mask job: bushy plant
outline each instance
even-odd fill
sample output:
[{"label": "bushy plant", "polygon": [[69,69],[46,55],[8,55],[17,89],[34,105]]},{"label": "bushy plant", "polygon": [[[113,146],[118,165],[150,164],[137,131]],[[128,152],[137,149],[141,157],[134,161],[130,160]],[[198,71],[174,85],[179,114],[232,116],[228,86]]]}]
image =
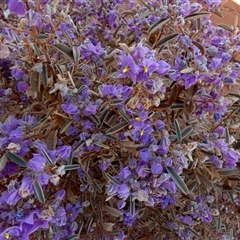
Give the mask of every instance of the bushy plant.
[{"label": "bushy plant", "polygon": [[[145,236],[151,239],[240,239],[239,216],[240,205],[239,122],[239,78],[240,63],[237,59],[240,46],[240,37],[237,26],[213,25],[210,14],[220,14],[219,9],[220,1],[205,1],[194,3],[184,0],[167,1],[163,0],[128,0],[71,0],[8,0],[0,26],[1,43],[0,48],[0,123],[0,239],[115,239],[140,239]],[[17,24],[13,24],[8,18],[13,14],[19,18]]]}]

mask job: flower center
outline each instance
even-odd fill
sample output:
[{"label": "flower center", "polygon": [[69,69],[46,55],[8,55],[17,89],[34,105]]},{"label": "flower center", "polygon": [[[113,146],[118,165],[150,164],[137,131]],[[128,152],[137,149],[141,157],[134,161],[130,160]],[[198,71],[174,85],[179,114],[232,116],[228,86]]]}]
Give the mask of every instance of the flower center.
[{"label": "flower center", "polygon": [[140,136],[142,136],[144,134],[144,130],[141,130],[140,132]]},{"label": "flower center", "polygon": [[127,66],[123,69],[123,73],[125,73],[129,71],[129,67]]},{"label": "flower center", "polygon": [[141,120],[141,118],[140,117],[136,117],[135,120],[137,120],[139,123]]},{"label": "flower center", "polygon": [[9,239],[10,237],[9,233],[5,233],[4,235],[5,239]]},{"label": "flower center", "polygon": [[148,72],[148,67],[146,66],[145,65],[143,69],[145,74],[146,73]]}]

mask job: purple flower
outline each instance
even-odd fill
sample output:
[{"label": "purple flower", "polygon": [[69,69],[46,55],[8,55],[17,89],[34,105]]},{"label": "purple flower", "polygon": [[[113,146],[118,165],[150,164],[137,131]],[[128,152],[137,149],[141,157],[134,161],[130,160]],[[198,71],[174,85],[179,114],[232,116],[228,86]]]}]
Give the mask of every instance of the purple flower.
[{"label": "purple flower", "polygon": [[132,51],[132,55],[134,59],[134,60],[138,61],[144,58],[144,57],[149,51],[149,49],[148,48],[143,46],[141,41]]},{"label": "purple flower", "polygon": [[13,77],[17,80],[18,80],[24,77],[25,73],[20,69],[18,68],[14,68],[16,69],[13,69],[11,73]]},{"label": "purple flower", "polygon": [[19,81],[17,84],[17,90],[22,93],[26,92],[26,91],[29,87],[28,83],[27,83],[23,81]]},{"label": "purple flower", "polygon": [[138,67],[134,61],[131,55],[127,54],[129,55],[121,55],[119,56],[120,62],[118,65],[119,69],[118,70],[118,78],[127,78],[127,77],[131,78],[134,84],[136,83],[136,79],[138,71]]},{"label": "purple flower", "polygon": [[143,122],[139,122],[141,123],[135,125],[133,131],[134,140],[137,141],[138,141],[143,144],[147,144],[147,143],[150,139],[150,135],[153,131],[153,128],[148,124],[144,124]]},{"label": "purple flower", "polygon": [[129,167],[125,167],[121,169],[118,175],[120,177],[123,179],[127,179],[131,174],[131,171],[130,173]]},{"label": "purple flower", "polygon": [[35,172],[41,172],[44,168],[46,163],[46,159],[39,154],[33,154],[34,156],[28,163],[27,165],[28,167],[29,168]]},{"label": "purple flower", "polygon": [[147,80],[158,67],[158,64],[154,61],[150,59],[144,59],[139,65],[139,72],[137,78],[139,81],[143,81]]},{"label": "purple flower", "polygon": [[224,158],[226,162],[225,163],[226,167],[235,167],[239,157],[238,155],[234,150],[230,149],[225,153]]},{"label": "purple flower", "polygon": [[171,67],[170,66],[168,63],[162,60],[161,59],[158,63],[158,67],[157,70],[156,70],[159,75],[159,76],[163,76],[167,74],[169,71]]},{"label": "purple flower", "polygon": [[97,106],[93,104],[90,102],[84,110],[83,113],[87,116],[96,114],[97,110]]},{"label": "purple flower", "polygon": [[71,151],[71,147],[69,146],[61,146],[57,151],[59,157],[63,159],[67,159],[70,155]]},{"label": "purple flower", "polygon": [[125,215],[124,220],[124,224],[128,226],[132,226],[133,224],[136,220],[138,215],[138,211],[135,211],[134,216],[131,215],[130,212],[127,212]]},{"label": "purple flower", "polygon": [[18,192],[19,192],[19,195],[23,198],[25,198],[30,195],[34,193],[33,184],[33,179],[30,177],[24,177],[22,180],[22,182]]},{"label": "purple flower", "polygon": [[128,198],[130,194],[130,190],[127,184],[121,184],[118,188],[117,194],[118,192],[118,197],[122,199],[126,199]]},{"label": "purple flower", "polygon": [[157,175],[161,174],[163,169],[160,163],[154,163],[156,162],[152,163],[151,168],[151,170],[152,174],[156,174]]},{"label": "purple flower", "polygon": [[28,21],[29,26],[36,26],[37,22],[38,22],[38,18],[40,18],[39,14],[35,12],[31,9],[30,9],[25,16],[26,16],[26,17]]},{"label": "purple flower", "polygon": [[20,0],[9,0],[8,3],[8,8],[10,12],[19,16],[24,16],[26,12],[26,7],[25,3],[24,3]]},{"label": "purple flower", "polygon": [[213,57],[215,58],[212,58],[212,61],[209,65],[209,67],[213,70],[215,70],[221,67],[222,65],[222,59],[217,57]]},{"label": "purple flower", "polygon": [[14,143],[19,143],[22,138],[22,130],[20,128],[16,128],[18,129],[11,131],[9,136],[9,140]]},{"label": "purple flower", "polygon": [[78,109],[78,108],[75,104],[71,103],[69,104],[61,104],[62,110],[66,113],[71,115],[76,114],[79,112]]}]

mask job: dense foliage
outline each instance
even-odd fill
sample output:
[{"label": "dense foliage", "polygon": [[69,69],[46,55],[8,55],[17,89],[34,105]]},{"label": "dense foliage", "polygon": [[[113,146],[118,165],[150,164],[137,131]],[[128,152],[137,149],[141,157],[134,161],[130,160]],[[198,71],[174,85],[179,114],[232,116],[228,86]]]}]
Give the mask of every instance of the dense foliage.
[{"label": "dense foliage", "polygon": [[[8,0],[5,5],[4,18],[0,23],[0,157],[0,239],[97,239],[139,239],[145,236],[154,239],[240,239],[239,216],[240,209],[239,118],[239,79],[240,63],[237,59],[240,46],[240,37],[237,26],[213,25],[210,14],[220,14],[219,9],[220,1],[208,0],[193,4],[187,0],[138,0],[71,0]],[[16,25],[7,19],[13,15],[19,19]]]}]

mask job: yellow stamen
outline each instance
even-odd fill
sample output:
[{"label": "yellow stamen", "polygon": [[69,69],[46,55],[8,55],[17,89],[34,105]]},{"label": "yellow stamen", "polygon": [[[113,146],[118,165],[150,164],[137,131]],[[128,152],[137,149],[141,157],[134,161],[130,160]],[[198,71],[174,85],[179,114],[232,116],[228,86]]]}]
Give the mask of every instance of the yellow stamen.
[{"label": "yellow stamen", "polygon": [[137,117],[134,119],[140,122],[141,120],[141,118],[139,117]]},{"label": "yellow stamen", "polygon": [[123,73],[125,73],[129,71],[129,67],[127,66],[123,69]]},{"label": "yellow stamen", "polygon": [[205,114],[206,114],[207,117],[209,114],[208,110]]},{"label": "yellow stamen", "polygon": [[144,130],[141,130],[140,132],[140,136],[142,136],[144,134]]},{"label": "yellow stamen", "polygon": [[200,80],[197,82],[202,83],[202,79],[198,79]]},{"label": "yellow stamen", "polygon": [[147,73],[148,72],[148,68],[149,67],[145,66],[144,66],[143,70],[144,68],[144,73]]},{"label": "yellow stamen", "polygon": [[5,233],[4,235],[5,239],[9,239],[10,237],[9,233]]}]

